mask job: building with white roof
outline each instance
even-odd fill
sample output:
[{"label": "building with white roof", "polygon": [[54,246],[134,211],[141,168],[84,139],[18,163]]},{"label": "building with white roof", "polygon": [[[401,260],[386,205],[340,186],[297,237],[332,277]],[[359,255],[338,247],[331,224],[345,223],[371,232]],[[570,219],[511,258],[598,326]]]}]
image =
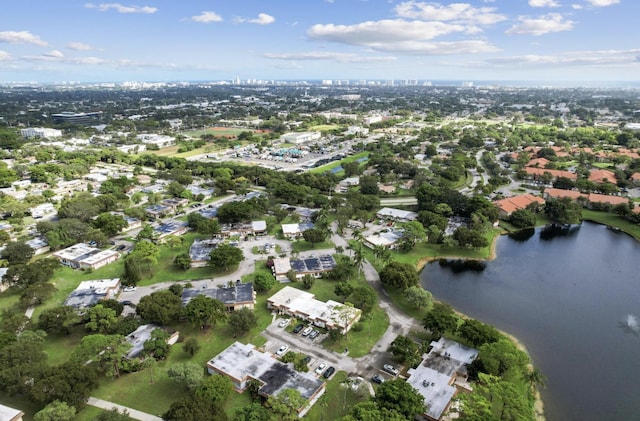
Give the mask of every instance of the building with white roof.
[{"label": "building with white roof", "polygon": [[406,381],[423,396],[426,409],[424,416],[429,420],[435,421],[440,420],[450,404],[452,399],[459,390],[471,391],[466,382],[467,378],[467,366],[473,362],[478,356],[478,350],[467,347],[457,342],[443,338],[436,342],[431,342],[431,349],[429,353],[424,355],[422,363],[418,366],[408,370],[409,377]]},{"label": "building with white roof", "polygon": [[21,135],[25,138],[56,138],[62,136],[62,131],[57,129],[47,128],[34,128],[33,127],[29,128],[21,129]]},{"label": "building with white roof", "polygon": [[16,409],[0,404],[0,420],[5,421],[22,421],[25,414],[20,410]]},{"label": "building with white roof", "polygon": [[53,253],[52,255],[59,260],[61,264],[76,269],[96,269],[110,263],[116,261],[120,257],[119,253],[113,250],[102,250],[90,246],[84,243],[80,243],[70,247]]},{"label": "building with white roof", "polygon": [[350,330],[353,325],[361,318],[362,311],[354,307],[345,306],[344,304],[331,300],[324,302],[315,299],[314,294],[291,287],[287,286],[266,300],[268,309],[276,311],[281,314],[286,314],[310,322],[316,326],[329,329],[339,329],[343,335]]},{"label": "building with white roof", "polygon": [[83,281],[79,285],[65,300],[64,305],[73,307],[77,309],[87,308],[97,303],[101,300],[114,298],[118,292],[120,285],[120,278],[114,278],[112,279],[106,279]]},{"label": "building with white roof", "polygon": [[292,133],[287,133],[280,136],[280,140],[286,143],[296,144],[296,145],[318,140],[322,137],[320,132],[294,132]]},{"label": "building with white roof", "polygon": [[416,220],[418,216],[417,212],[413,212],[399,209],[385,207],[379,210],[376,214],[378,218],[383,219],[388,219],[401,222],[407,222]]},{"label": "building with white roof", "polygon": [[370,248],[381,247],[392,249],[397,248],[399,240],[403,237],[403,232],[398,230],[392,230],[394,231],[381,232],[368,236],[364,238],[364,245]]}]

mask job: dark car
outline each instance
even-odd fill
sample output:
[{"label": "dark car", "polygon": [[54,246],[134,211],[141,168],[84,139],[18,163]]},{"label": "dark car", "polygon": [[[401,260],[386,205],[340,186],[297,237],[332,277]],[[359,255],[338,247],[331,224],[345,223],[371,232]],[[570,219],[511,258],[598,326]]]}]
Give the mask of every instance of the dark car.
[{"label": "dark car", "polygon": [[323,376],[326,380],[327,379],[335,372],[335,368],[332,366],[328,367],[326,370],[323,374]]},{"label": "dark car", "polygon": [[125,249],[126,247],[126,245],[119,245],[116,249],[116,251],[121,251]]},{"label": "dark car", "polygon": [[302,361],[302,363],[306,365],[311,361],[311,357],[309,356],[305,356]]},{"label": "dark car", "polygon": [[384,378],[381,376],[377,374],[376,374],[372,376],[372,382],[376,383],[377,384],[381,384],[384,382]]},{"label": "dark car", "polygon": [[293,329],[293,333],[298,333],[305,327],[304,324],[299,324]]},{"label": "dark car", "polygon": [[312,340],[316,338],[318,336],[320,332],[318,330],[314,330],[309,334],[308,338]]}]

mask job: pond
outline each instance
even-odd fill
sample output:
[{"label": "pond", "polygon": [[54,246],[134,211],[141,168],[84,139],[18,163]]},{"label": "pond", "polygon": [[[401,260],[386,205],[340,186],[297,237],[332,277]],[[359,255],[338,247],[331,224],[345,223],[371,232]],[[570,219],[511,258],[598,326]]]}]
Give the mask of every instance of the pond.
[{"label": "pond", "polygon": [[427,264],[421,274],[421,284],[438,299],[448,303],[469,316],[491,324],[517,337],[527,348],[535,364],[547,378],[546,389],[542,389],[547,417],[549,421],[586,420],[640,420],[640,296],[640,242],[626,235],[599,225],[586,222],[569,230],[533,229],[511,236],[503,236],[497,240],[495,260],[487,262],[440,261]]}]

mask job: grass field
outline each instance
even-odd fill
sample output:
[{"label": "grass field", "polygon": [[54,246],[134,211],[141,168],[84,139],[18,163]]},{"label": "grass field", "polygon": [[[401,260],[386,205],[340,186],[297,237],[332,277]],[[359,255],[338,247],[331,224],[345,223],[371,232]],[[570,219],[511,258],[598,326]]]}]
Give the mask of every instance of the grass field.
[{"label": "grass field", "polygon": [[324,125],[318,125],[309,127],[309,131],[321,131],[319,132],[335,130],[340,128],[340,126],[335,124],[326,124]]},{"label": "grass field", "polygon": [[338,371],[327,383],[327,388],[325,393],[306,415],[304,419],[310,421],[324,421],[335,420],[347,414],[348,410],[354,405],[368,399],[368,395],[363,392],[356,392],[343,386],[347,376],[346,372]]},{"label": "grass field", "polygon": [[613,227],[617,228],[639,240],[640,240],[640,225],[634,224],[613,213],[603,212],[584,209],[582,215],[584,220],[591,221]]},{"label": "grass field", "polygon": [[320,243],[316,243],[315,245],[304,240],[300,240],[291,243],[292,249],[295,252],[301,252],[313,250],[333,249],[335,246],[331,241],[325,241]]},{"label": "grass field", "polygon": [[210,134],[216,136],[237,136],[243,132],[251,132],[255,135],[263,134],[269,131],[258,130],[246,128],[215,127],[206,128],[207,129],[196,130],[185,132],[183,134],[191,137],[198,138],[205,134]]}]

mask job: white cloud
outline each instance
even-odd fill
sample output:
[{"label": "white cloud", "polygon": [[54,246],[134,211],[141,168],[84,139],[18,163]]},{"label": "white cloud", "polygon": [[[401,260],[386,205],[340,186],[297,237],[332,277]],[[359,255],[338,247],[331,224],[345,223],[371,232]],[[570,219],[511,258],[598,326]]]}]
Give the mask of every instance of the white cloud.
[{"label": "white cloud", "polygon": [[589,4],[595,7],[605,7],[620,3],[620,0],[586,0]]},{"label": "white cloud", "polygon": [[487,63],[504,66],[512,66],[516,67],[521,66],[556,66],[560,67],[569,66],[580,66],[603,67],[626,65],[640,65],[638,58],[640,53],[640,49],[633,49],[629,50],[611,50],[579,51],[566,52],[559,55],[523,55],[519,56],[503,57],[487,60]]},{"label": "white cloud", "polygon": [[273,16],[263,13],[259,13],[258,17],[257,18],[248,20],[249,23],[253,23],[261,25],[265,25],[270,24],[275,22],[275,18]]},{"label": "white cloud", "polygon": [[313,26],[307,31],[307,35],[312,39],[328,41],[352,45],[362,45],[369,46],[373,44],[395,43],[401,41],[428,40],[447,34],[457,32],[463,32],[466,28],[462,25],[449,24],[441,22],[431,22],[396,20],[383,20],[379,21],[369,21],[354,25],[348,25],[318,24]]},{"label": "white cloud", "polygon": [[466,23],[482,25],[489,25],[506,20],[506,16],[496,13],[496,8],[488,7],[483,7],[477,8],[467,3],[454,3],[445,6],[438,3],[429,3],[410,1],[398,4],[395,9],[396,14],[400,17],[405,18],[435,21],[449,21],[459,23]]},{"label": "white cloud", "polygon": [[85,8],[91,9],[95,9],[102,12],[108,11],[113,9],[119,13],[129,14],[133,13],[152,14],[158,11],[158,9],[154,7],[146,6],[139,6],[135,5],[127,6],[117,3],[99,3],[101,4],[86,3]]},{"label": "white cloud", "polygon": [[12,59],[11,55],[8,53],[4,51],[0,50],[0,62],[7,61],[11,61]]},{"label": "white cloud", "polygon": [[19,43],[32,44],[42,46],[46,46],[47,42],[44,41],[37,36],[32,34],[28,31],[2,31],[0,34],[0,42],[13,43]]},{"label": "white cloud", "polygon": [[57,50],[53,50],[45,54],[44,52],[44,56],[46,57],[49,57],[53,59],[60,59],[64,58],[64,54],[61,51]]},{"label": "white cloud", "polygon": [[547,7],[551,8],[555,7],[559,7],[560,5],[557,1],[553,0],[529,0],[528,2],[529,6],[534,7]]},{"label": "white cloud", "polygon": [[92,50],[95,48],[90,45],[84,43],[78,42],[72,42],[67,45],[67,48],[76,51],[87,51]]},{"label": "white cloud", "polygon": [[483,40],[463,40],[465,41],[443,42],[434,42],[408,41],[385,44],[376,44],[368,46],[377,51],[409,55],[443,55],[470,54],[487,53],[500,51],[500,49],[489,43]]},{"label": "white cloud", "polygon": [[395,61],[396,57],[386,56],[361,56],[356,54],[319,51],[311,51],[313,52],[295,53],[267,53],[263,54],[264,57],[277,60],[311,61],[317,61],[322,60],[335,61],[345,63],[356,63],[379,62],[384,62]]},{"label": "white cloud", "polygon": [[556,13],[552,13],[531,19],[524,17],[518,17],[519,23],[514,25],[504,33],[511,35],[513,34],[520,35],[531,35],[538,36],[549,33],[572,30],[574,27],[575,21],[565,20],[562,15]]},{"label": "white cloud", "polygon": [[584,8],[583,7],[581,4],[573,4],[571,5],[572,9],[576,10],[580,10]]},{"label": "white cloud", "polygon": [[190,19],[196,22],[203,23],[219,22],[223,20],[221,16],[214,12],[210,11],[203,11],[200,15],[194,16]]}]

